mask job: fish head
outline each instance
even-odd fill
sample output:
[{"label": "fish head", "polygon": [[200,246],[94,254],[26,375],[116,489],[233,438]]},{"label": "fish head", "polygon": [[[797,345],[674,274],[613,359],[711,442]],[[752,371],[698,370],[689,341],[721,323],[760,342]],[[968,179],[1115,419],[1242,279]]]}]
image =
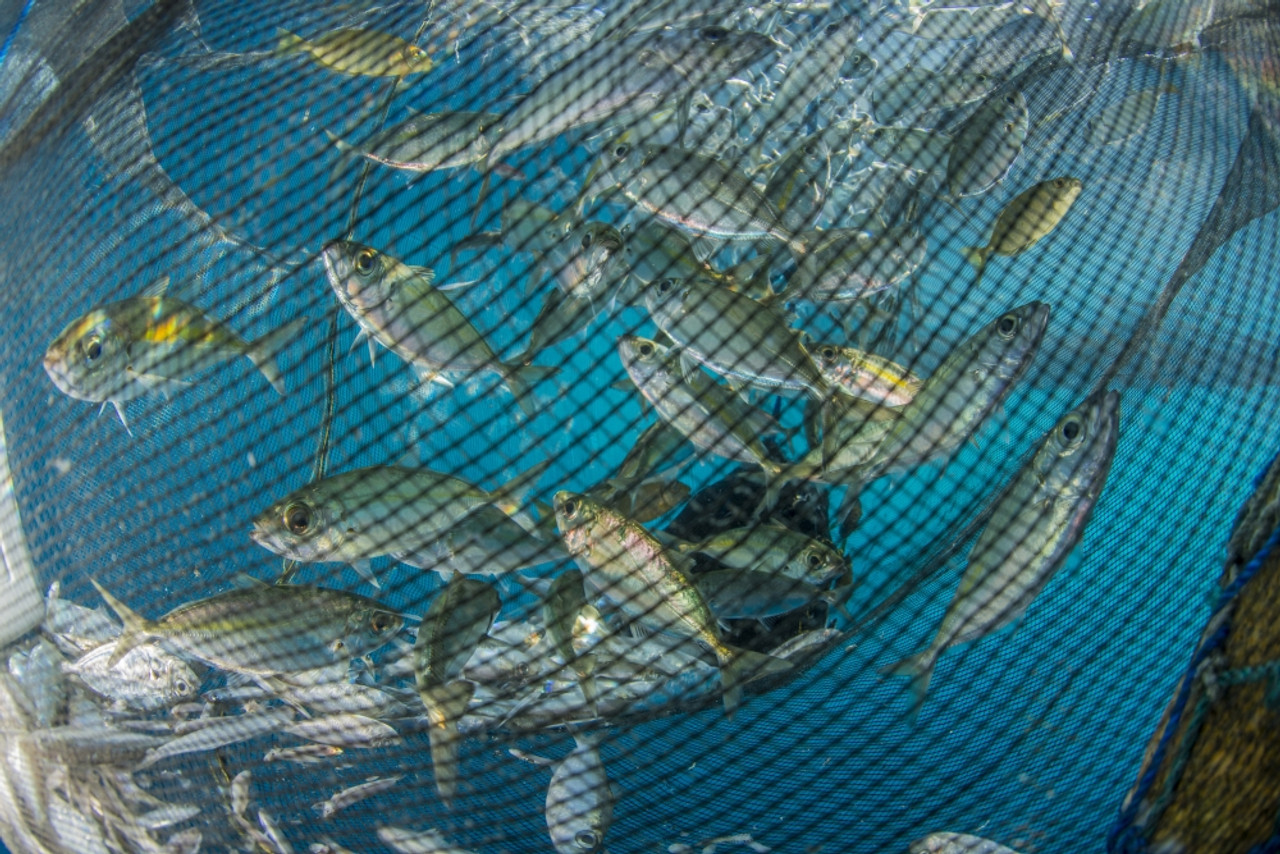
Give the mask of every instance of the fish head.
[{"label": "fish head", "polygon": [[847,85],[851,84],[865,86],[874,76],[878,66],[878,62],[868,54],[862,51],[851,51],[845,57],[838,72],[838,77],[842,84]]},{"label": "fish head", "polygon": [[849,53],[851,46],[858,40],[860,33],[860,21],[857,15],[844,15],[835,17],[827,22],[815,35],[816,45],[823,64],[838,62],[842,64]]},{"label": "fish head", "polygon": [[600,513],[600,506],[586,495],[563,490],[554,495],[553,503],[558,529],[570,554],[576,557],[589,552],[593,529],[597,524]]},{"label": "fish head", "polygon": [[409,44],[402,49],[400,58],[404,62],[410,73],[423,73],[429,71],[433,66],[433,62],[428,53],[417,45]]},{"label": "fish head", "polygon": [[670,354],[669,349],[651,339],[633,335],[624,335],[619,338],[618,349],[620,359],[625,370],[637,386],[643,386],[663,372]]},{"label": "fish head", "polygon": [[126,400],[139,396],[145,390],[142,384],[132,379],[128,370],[128,344],[115,321],[107,312],[96,310],[78,319],[65,328],[49,346],[43,358],[44,369],[58,389],[71,398],[96,402]]},{"label": "fish head", "polygon": [[982,351],[979,357],[977,370],[996,374],[1009,381],[1015,380],[1026,369],[1037,350],[1049,319],[1050,305],[1034,301],[1003,314],[978,334]]},{"label": "fish head", "polygon": [[304,493],[295,493],[270,506],[267,510],[255,517],[250,535],[254,542],[270,551],[291,559],[306,562],[344,559],[335,554],[338,544],[332,534],[333,526],[330,512],[323,503]]},{"label": "fish head", "polygon": [[661,320],[670,320],[681,314],[688,283],[685,279],[674,277],[667,277],[654,281],[645,291],[644,295],[646,307],[653,319],[661,325]]},{"label": "fish head", "polygon": [[623,133],[607,142],[590,166],[583,186],[582,197],[588,198],[601,196],[626,183],[637,167],[637,161],[641,155],[640,149],[632,139],[630,133]]},{"label": "fish head", "polygon": [[583,259],[586,276],[594,282],[598,282],[612,261],[623,253],[624,241],[619,231],[611,225],[599,222],[587,222],[572,230],[566,237],[570,244],[570,250]]},{"label": "fish head", "polygon": [[847,566],[845,558],[839,551],[824,543],[815,540],[807,543],[792,559],[793,568],[800,576],[811,583],[818,584],[842,574]]},{"label": "fish head", "polygon": [[345,309],[358,318],[386,303],[392,296],[388,257],[372,248],[352,241],[336,240],[325,244],[321,253],[329,283]]},{"label": "fish head", "polygon": [[1096,393],[1061,418],[1047,436],[1037,455],[1035,463],[1047,493],[1066,496],[1078,496],[1103,480],[1113,458],[1119,434],[1119,391]]},{"label": "fish head", "polygon": [[1071,176],[1062,176],[1051,180],[1049,184],[1054,200],[1054,207],[1066,210],[1071,206],[1082,191],[1082,180]]},{"label": "fish head", "polygon": [[166,706],[171,706],[178,702],[191,698],[195,695],[201,682],[188,664],[175,656],[168,656],[164,667],[159,676],[160,685],[159,689],[164,698]]},{"label": "fish head", "polygon": [[1005,127],[1006,132],[1024,138],[1027,134],[1029,126],[1029,111],[1025,97],[1021,91],[1014,90],[996,94],[1000,99],[998,106],[998,114]]},{"label": "fish head", "polygon": [[[566,803],[557,817],[554,810],[547,810],[553,817],[548,819],[549,835],[557,854],[598,854],[603,851],[605,825],[599,808],[589,807],[575,803]],[[565,793],[566,797],[577,800],[573,795]]]},{"label": "fish head", "polygon": [[404,616],[395,612],[377,607],[358,607],[349,615],[341,641],[343,652],[352,657],[358,657],[379,648],[397,634],[404,625]]}]

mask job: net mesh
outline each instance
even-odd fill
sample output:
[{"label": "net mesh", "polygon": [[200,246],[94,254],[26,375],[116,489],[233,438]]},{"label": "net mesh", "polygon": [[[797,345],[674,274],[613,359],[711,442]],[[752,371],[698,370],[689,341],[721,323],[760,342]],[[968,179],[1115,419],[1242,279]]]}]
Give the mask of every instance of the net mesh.
[{"label": "net mesh", "polygon": [[[47,613],[8,648],[1,683],[0,837],[14,850],[675,851],[982,850],[972,833],[1026,852],[1101,850],[1210,608],[1233,520],[1274,451],[1277,155],[1276,7],[1261,2],[731,3],[230,3],[0,2],[0,119],[3,432],[16,504]],[[928,681],[890,672],[937,637],[947,641]],[[1107,444],[1105,391],[1119,392],[1120,440]],[[1004,603],[957,628],[974,590]],[[1051,449],[1085,432],[1084,461]]]}]

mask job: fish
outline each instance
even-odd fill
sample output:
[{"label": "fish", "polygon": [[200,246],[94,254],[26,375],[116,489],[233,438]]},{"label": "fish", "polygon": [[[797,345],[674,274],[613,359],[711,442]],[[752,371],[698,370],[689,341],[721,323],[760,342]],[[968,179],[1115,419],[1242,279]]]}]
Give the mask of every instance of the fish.
[{"label": "fish", "polygon": [[844,601],[850,591],[848,588],[825,590],[807,582],[753,570],[718,570],[698,574],[692,578],[717,620],[739,619],[762,620],[787,614],[821,601],[838,610],[852,623],[854,618],[845,610]]},{"label": "fish", "polygon": [[1026,99],[1020,91],[1012,90],[997,93],[982,104],[955,134],[947,163],[947,187],[952,197],[959,198],[981,195],[989,191],[1006,176],[1020,155],[1029,130],[1029,120]]},{"label": "fish", "polygon": [[158,644],[142,643],[129,650],[112,666],[107,666],[116,651],[117,641],[112,640],[86,653],[74,662],[62,665],[64,672],[75,676],[94,692],[111,700],[115,708],[149,712],[169,708],[196,695],[201,681],[184,660],[163,650]]},{"label": "fish", "polygon": [[558,526],[567,548],[584,575],[587,586],[616,604],[627,616],[665,632],[701,642],[715,654],[719,668],[726,714],[731,716],[740,703],[742,684],[753,677],[790,670],[790,665],[765,654],[729,646],[717,635],[713,614],[681,565],[684,559],[669,552],[640,525],[591,501],[586,497],[563,489],[553,497]]},{"label": "fish", "polygon": [[283,730],[290,734],[320,744],[343,749],[371,749],[399,743],[402,739],[396,729],[383,721],[364,715],[353,713],[338,713],[304,720],[288,724]]},{"label": "fish", "polygon": [[890,425],[871,462],[861,471],[862,478],[873,478],[889,472],[913,468],[932,460],[950,456],[979,429],[1025,372],[1037,352],[1050,316],[1050,306],[1034,301],[1000,315],[952,351],[943,362],[923,383],[915,396]]},{"label": "fish", "polygon": [[324,801],[313,804],[313,808],[323,820],[330,818],[341,810],[363,800],[391,789],[402,779],[404,775],[394,775],[389,777],[375,777],[365,782],[348,787],[334,794]]},{"label": "fish", "polygon": [[490,629],[501,605],[498,593],[491,585],[456,574],[431,603],[419,629],[413,652],[414,681],[429,721],[428,733],[437,792],[445,806],[451,806],[456,795],[459,778],[457,768],[460,737],[456,726],[474,695],[475,684],[462,680],[463,669],[482,639]]},{"label": "fish", "polygon": [[306,39],[282,29],[277,31],[278,41],[276,51],[278,55],[305,54],[322,67],[345,74],[364,77],[389,77],[398,78],[430,71],[434,63],[426,51],[398,36],[374,30],[356,29],[339,29]]},{"label": "fish", "polygon": [[421,830],[422,831],[389,826],[382,826],[377,831],[378,839],[386,846],[401,854],[473,854],[475,853],[447,842],[441,833],[433,829]]},{"label": "fish", "polygon": [[944,174],[953,143],[951,135],[930,129],[876,125],[869,123],[863,126],[862,137],[866,145],[886,164],[903,168],[917,175]]},{"label": "fish", "polygon": [[608,483],[589,489],[588,494],[595,499],[642,524],[654,521],[670,512],[687,500],[691,492],[690,487],[682,482],[659,477],[641,481],[622,489]]},{"label": "fish", "polygon": [[355,156],[394,169],[417,174],[446,169],[472,166],[484,161],[488,154],[488,141],[484,132],[496,125],[501,116],[489,113],[461,111],[447,111],[428,114],[414,113],[402,122],[380,131],[360,144],[350,144],[327,130],[326,134],[341,154],[334,173],[344,168]]},{"label": "fish", "polygon": [[116,666],[131,650],[152,639],[182,655],[226,671],[265,676],[318,667],[362,656],[388,642],[403,626],[403,617],[370,599],[340,591],[307,585],[273,585],[258,583],[178,606],[157,620],[145,619],[106,591],[96,580],[90,579],[104,600],[124,623],[123,632],[107,662],[108,669]]},{"label": "fish", "polygon": [[997,499],[992,515],[971,549],[965,574],[932,641],[926,649],[882,671],[911,679],[913,717],[923,704],[938,657],[950,648],[988,636],[1019,620],[1080,542],[1107,480],[1119,438],[1119,392],[1112,391],[1092,396],[1060,418],[1039,443],[1033,455]]},{"label": "fish", "polygon": [[928,835],[912,842],[909,848],[909,854],[1019,854],[1012,849],[990,840],[969,834],[948,832],[937,832]]},{"label": "fish", "polygon": [[921,114],[943,110],[983,100],[1004,82],[1000,77],[983,72],[939,72],[908,65],[880,79],[873,90],[873,107],[875,120],[883,125],[897,125],[907,118],[915,119]]},{"label": "fish", "polygon": [[811,348],[814,361],[831,384],[840,388],[849,396],[890,407],[902,407],[911,402],[919,391],[923,381],[908,368],[876,354],[851,347],[818,343]]},{"label": "fish", "polygon": [[682,355],[686,355],[732,381],[766,389],[803,391],[822,401],[831,398],[835,392],[813,361],[799,333],[793,330],[778,305],[759,301],[700,279],[668,279],[655,282],[645,291],[645,302],[651,316],[660,329],[674,341]]},{"label": "fish", "polygon": [[482,250],[500,245],[513,252],[546,253],[559,243],[575,224],[572,218],[517,196],[505,200],[500,215],[500,228],[496,231],[481,231],[467,237],[455,244],[453,252],[473,249]]},{"label": "fish", "polygon": [[604,851],[604,841],[611,824],[615,800],[599,750],[600,737],[574,732],[575,748],[558,762],[515,750],[510,751],[518,758],[536,764],[554,767],[545,802],[544,814],[552,844],[558,854],[597,854]]},{"label": "fish", "polygon": [[960,251],[976,269],[980,277],[984,271],[989,257],[995,255],[1011,257],[1031,248],[1055,229],[1070,209],[1082,191],[1082,182],[1076,177],[1062,176],[1037,183],[1020,193],[1003,208],[994,225],[986,245],[978,247],[966,247]]},{"label": "fish", "polygon": [[997,3],[963,2],[954,4],[942,1],[919,5],[914,8],[910,20],[902,23],[896,29],[918,38],[931,40],[981,38],[1006,25],[1020,16],[1033,13],[1033,7],[1024,0],[1006,0]]},{"label": "fish", "polygon": [[762,524],[750,527],[726,530],[699,542],[678,545],[679,551],[705,555],[729,569],[755,572],[816,586],[841,579],[849,573],[848,561],[838,549],[831,544],[776,524]]},{"label": "fish", "polygon": [[860,35],[860,21],[856,15],[834,17],[819,27],[816,32],[784,56],[785,71],[772,88],[772,99],[761,109],[768,131],[773,132],[802,118],[810,104],[835,85],[847,55],[851,53]]},{"label": "fish", "polygon": [[813,302],[835,302],[866,299],[879,294],[892,293],[923,264],[927,250],[926,237],[911,225],[890,227],[873,234],[861,229],[832,229],[804,233],[811,251],[800,261],[788,282],[786,295]]},{"label": "fish", "polygon": [[536,356],[544,350],[560,343],[582,332],[598,314],[598,310],[591,298],[570,296],[558,287],[547,291],[529,331],[529,340],[525,349],[512,360],[529,366]]},{"label": "fish", "polygon": [[74,320],[59,333],[43,355],[43,368],[58,389],[71,398],[112,405],[128,430],[123,404],[151,392],[166,394],[191,386],[190,377],[236,358],[247,357],[280,395],[285,395],[284,377],[276,361],[279,351],[308,324],[303,316],[252,342],[246,341],[221,322],[181,299],[166,295],[169,278],[163,276],[138,296],[106,304]]},{"label": "fish", "polygon": [[501,361],[476,328],[442,291],[433,286],[434,273],[410,266],[372,248],[354,242],[341,240],[328,242],[321,251],[328,279],[341,304],[372,342],[376,342],[398,355],[411,366],[422,382],[454,385],[447,372],[497,372],[527,415],[536,412],[531,387],[557,373],[558,367],[544,367]]},{"label": "fish", "polygon": [[733,241],[780,241],[799,257],[806,251],[805,243],[784,226],[779,212],[746,175],[724,162],[676,147],[656,145],[634,146],[623,139],[607,146],[594,166],[584,192],[588,195],[598,195],[602,189],[616,187],[624,197],[642,210],[695,235]]},{"label": "fish", "polygon": [[40,637],[26,650],[16,650],[9,656],[7,664],[9,673],[22,691],[22,695],[30,701],[29,713],[35,726],[39,728],[49,728],[60,722],[66,712],[68,696],[68,686],[64,675],[67,665],[57,647],[46,638]]},{"label": "fish", "polygon": [[[594,301],[604,297],[621,278],[624,271],[620,269],[624,253],[624,239],[618,230],[611,225],[600,222],[585,222],[574,227],[542,254],[541,267],[551,274],[557,286],[571,299]],[[536,281],[536,277],[530,277],[531,285]]]},{"label": "fish", "polygon": [[574,630],[587,604],[584,592],[584,580],[580,570],[572,569],[563,572],[554,579],[543,600],[542,608],[543,620],[560,656],[573,670],[577,677],[587,703],[598,717],[597,691],[593,673],[596,665],[594,654],[578,655],[574,645]]},{"label": "fish", "polygon": [[1146,128],[1154,115],[1162,95],[1175,94],[1180,90],[1170,85],[1160,85],[1131,92],[1120,99],[1105,106],[1088,118],[1086,138],[1090,145],[1111,145],[1123,143],[1141,134]]},{"label": "fish", "polygon": [[348,562],[362,577],[379,587],[368,562],[386,554],[413,567],[432,568],[437,560],[429,546],[471,513],[488,506],[517,513],[526,493],[546,468],[546,463],[536,466],[491,493],[463,479],[429,469],[394,466],[372,466],[332,475],[291,492],[254,517],[251,538],[260,546],[297,562]]},{"label": "fish", "polygon": [[[452,524],[445,533],[432,544],[442,562],[455,571],[471,575],[506,575],[549,563],[569,559],[558,537],[545,538],[542,532],[532,533],[497,507],[482,506]],[[432,567],[438,571],[442,567],[438,564]]]},{"label": "fish", "polygon": [[1148,0],[1133,6],[1130,14],[1121,26],[1117,37],[1122,41],[1129,41],[1145,47],[1169,51],[1176,54],[1200,50],[1200,35],[1215,19],[1215,7],[1221,5],[1218,0]]}]

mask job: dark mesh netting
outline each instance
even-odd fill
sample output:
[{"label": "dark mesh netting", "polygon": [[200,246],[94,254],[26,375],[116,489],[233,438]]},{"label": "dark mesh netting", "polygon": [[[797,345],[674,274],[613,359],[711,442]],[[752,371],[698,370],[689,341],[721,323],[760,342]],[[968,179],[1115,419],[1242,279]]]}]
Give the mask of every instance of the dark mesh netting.
[{"label": "dark mesh netting", "polygon": [[1262,0],[876,0],[272,3],[173,0],[0,0],[0,541],[6,572],[0,580],[0,836],[11,851],[524,852],[1262,852],[1280,847],[1280,642],[1270,624],[1280,592],[1268,559],[1276,540],[1277,219],[1280,196],[1280,10]]}]

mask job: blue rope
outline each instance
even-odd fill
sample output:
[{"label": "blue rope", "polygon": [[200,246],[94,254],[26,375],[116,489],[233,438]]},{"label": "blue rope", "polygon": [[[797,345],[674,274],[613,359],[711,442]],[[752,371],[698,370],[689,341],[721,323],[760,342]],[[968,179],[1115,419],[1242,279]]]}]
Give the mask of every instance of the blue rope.
[{"label": "blue rope", "polygon": [[7,58],[8,53],[15,38],[33,6],[34,0],[26,0],[21,10],[17,20],[7,35],[2,45],[0,45],[0,67],[2,67]]},{"label": "blue rope", "polygon": [[[1146,836],[1134,825],[1138,812],[1163,766],[1174,734],[1178,732],[1184,715],[1195,675],[1206,658],[1224,644],[1229,632],[1229,622],[1224,621],[1199,648],[1184,673],[1173,709],[1147,770],[1140,779],[1130,802],[1109,830],[1107,836],[1107,849],[1110,854],[1144,854],[1146,847]],[[1280,543],[1280,528],[1276,528],[1258,552],[1245,566],[1233,581],[1219,595],[1215,615],[1231,603],[1247,583],[1256,575],[1271,553]],[[1263,849],[1256,854],[1271,853],[1271,849]],[[1265,844],[1271,845],[1274,839]]]}]

